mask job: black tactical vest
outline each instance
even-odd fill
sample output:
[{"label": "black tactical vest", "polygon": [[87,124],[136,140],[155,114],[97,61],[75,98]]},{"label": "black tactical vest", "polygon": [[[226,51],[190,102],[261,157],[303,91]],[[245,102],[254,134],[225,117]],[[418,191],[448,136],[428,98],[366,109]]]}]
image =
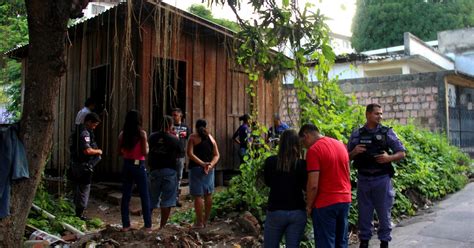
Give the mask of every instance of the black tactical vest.
[{"label": "black tactical vest", "polygon": [[355,156],[353,164],[355,168],[357,168],[359,173],[366,176],[378,176],[388,174],[392,177],[394,173],[394,169],[391,163],[380,164],[375,161],[375,156],[383,153],[384,151],[390,154],[390,150],[387,143],[387,134],[390,129],[389,127],[382,126],[377,132],[371,133],[367,131],[364,127],[359,129],[359,144],[364,144],[367,150],[363,153],[359,154]]}]

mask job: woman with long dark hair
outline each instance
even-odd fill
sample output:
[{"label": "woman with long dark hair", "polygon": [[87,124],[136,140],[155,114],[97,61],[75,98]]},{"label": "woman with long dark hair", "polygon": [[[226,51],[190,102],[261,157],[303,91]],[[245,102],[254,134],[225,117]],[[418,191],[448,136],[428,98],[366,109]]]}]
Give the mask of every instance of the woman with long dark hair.
[{"label": "woman with long dark hair", "polygon": [[142,121],[140,113],[136,110],[132,110],[127,113],[124,125],[119,137],[119,154],[124,158],[123,171],[123,184],[121,206],[121,211],[123,231],[127,231],[130,229],[129,208],[133,185],[137,184],[140,196],[145,230],[150,232],[152,223],[151,221],[150,206],[149,189],[147,180],[147,176],[145,164],[145,157],[148,152],[147,134],[141,127]]},{"label": "woman with long dark hair", "polygon": [[207,122],[202,119],[197,120],[195,128],[196,132],[191,135],[188,142],[187,150],[187,154],[189,158],[189,179],[190,193],[194,198],[194,203],[196,218],[195,228],[200,228],[204,227],[209,219],[212,205],[212,194],[214,190],[214,169],[219,159],[219,154],[217,144],[206,128]]},{"label": "woman with long dark hair", "polygon": [[306,213],[305,209],[306,205],[303,192],[306,186],[307,174],[305,161],[301,159],[302,155],[302,151],[298,133],[294,130],[285,130],[280,137],[279,148],[278,154],[270,157],[266,159],[264,167],[264,174],[265,184],[270,188],[270,192],[268,202],[268,209],[264,227],[264,248],[271,248],[278,247],[283,235],[285,235],[286,243],[286,247],[298,247],[306,224]]}]

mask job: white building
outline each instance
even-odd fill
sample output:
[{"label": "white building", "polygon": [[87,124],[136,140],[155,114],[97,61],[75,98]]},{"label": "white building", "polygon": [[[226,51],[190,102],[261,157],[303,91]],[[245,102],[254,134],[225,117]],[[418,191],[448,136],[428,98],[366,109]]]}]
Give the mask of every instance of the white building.
[{"label": "white building", "polygon": [[350,54],[337,57],[335,65],[329,73],[329,78],[348,79],[354,78],[375,77],[393,75],[413,74],[418,73],[443,71],[455,69],[455,64],[453,59],[445,55],[438,50],[438,41],[425,42],[408,32],[404,34],[404,44],[400,46],[389,47],[375,50],[365,51],[359,54]]}]

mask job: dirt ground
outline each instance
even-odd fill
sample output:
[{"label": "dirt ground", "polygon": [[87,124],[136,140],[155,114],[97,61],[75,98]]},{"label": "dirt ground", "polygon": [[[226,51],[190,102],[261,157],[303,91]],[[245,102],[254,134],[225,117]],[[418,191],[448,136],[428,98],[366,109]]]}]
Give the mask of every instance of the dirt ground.
[{"label": "dirt ground", "polygon": [[[207,227],[200,229],[193,229],[192,224],[186,223],[174,224],[170,223],[159,231],[159,209],[155,209],[152,216],[153,231],[149,234],[143,230],[143,219],[140,212],[140,199],[137,194],[133,195],[130,205],[130,219],[132,230],[127,232],[122,232],[120,207],[121,195],[119,183],[94,183],[92,187],[89,205],[85,212],[85,217],[101,219],[105,224],[104,229],[89,233],[72,243],[71,247],[91,248],[100,247],[234,247],[263,247],[262,229],[258,221],[249,213],[240,214],[234,213],[230,216],[222,216],[213,220]],[[182,195],[180,199],[182,207],[172,208],[171,216],[178,212],[185,212],[193,209],[193,202],[188,194],[188,190],[185,184],[182,188]],[[357,243],[357,236],[351,233],[349,244]],[[217,187],[216,191],[224,190],[224,187]]]},{"label": "dirt ground", "polygon": [[[257,220],[249,213],[238,216],[227,217],[220,219],[216,219],[206,227],[201,229],[194,229],[191,224],[183,223],[179,225],[175,224],[169,224],[162,229],[158,229],[159,223],[159,210],[156,208],[152,216],[153,231],[149,234],[143,230],[143,219],[140,213],[140,204],[139,197],[133,196],[130,206],[131,213],[130,218],[132,230],[127,232],[121,232],[120,198],[121,196],[115,185],[95,185],[92,191],[92,196],[85,214],[88,218],[99,218],[107,225],[104,229],[98,232],[88,234],[72,244],[72,247],[261,247],[262,243],[261,228]],[[181,198],[182,207],[172,209],[172,215],[177,212],[183,212],[193,208],[193,203],[191,199],[184,194]]]}]

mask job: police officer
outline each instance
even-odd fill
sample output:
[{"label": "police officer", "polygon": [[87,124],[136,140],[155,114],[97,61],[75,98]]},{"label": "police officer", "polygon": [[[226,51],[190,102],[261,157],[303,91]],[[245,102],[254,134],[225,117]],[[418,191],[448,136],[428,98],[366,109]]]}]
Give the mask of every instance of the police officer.
[{"label": "police officer", "polygon": [[372,224],[374,208],[376,212],[379,220],[378,238],[381,242],[380,247],[385,248],[391,240],[391,210],[394,200],[394,190],[392,184],[391,178],[394,174],[394,170],[391,162],[395,162],[404,158],[406,150],[392,129],[388,127],[381,125],[382,117],[382,109],[380,105],[376,104],[369,104],[366,108],[366,124],[361,128],[354,131],[351,136],[348,145],[349,156],[358,172],[357,193],[359,220],[359,230],[360,248],[367,248],[372,235]]},{"label": "police officer", "polygon": [[74,202],[76,210],[76,216],[85,219],[83,212],[87,206],[89,197],[93,169],[101,159],[102,151],[96,144],[93,131],[100,124],[100,117],[95,113],[88,113],[84,119],[84,123],[79,125],[76,131],[73,135],[73,140],[71,144],[71,169],[70,167],[71,178],[74,184]]}]

